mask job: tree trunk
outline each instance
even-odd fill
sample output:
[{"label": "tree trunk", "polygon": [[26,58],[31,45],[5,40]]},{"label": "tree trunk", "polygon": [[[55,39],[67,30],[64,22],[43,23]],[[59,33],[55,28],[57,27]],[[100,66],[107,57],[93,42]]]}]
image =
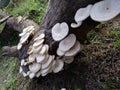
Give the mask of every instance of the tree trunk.
[{"label": "tree trunk", "polygon": [[[56,54],[56,50],[58,47],[59,42],[55,42],[52,38],[51,33],[51,29],[56,23],[60,23],[65,22],[68,24],[70,33],[74,33],[79,41],[79,42],[83,43],[87,40],[86,36],[89,31],[94,28],[95,28],[96,25],[98,25],[98,23],[94,21],[89,18],[84,21],[81,27],[75,28],[74,29],[70,27],[70,24],[75,22],[74,18],[76,11],[80,8],[85,7],[90,4],[95,4],[93,3],[97,2],[101,0],[76,0],[78,1],[70,0],[49,0],[48,6],[45,14],[41,24],[40,23],[40,28],[37,33],[38,34],[35,34],[33,38],[36,38],[37,35],[41,35],[40,34],[42,30],[46,35],[45,37],[45,41],[44,43],[49,45],[50,46],[49,50],[49,54],[52,55]],[[30,43],[24,46],[19,52],[19,58],[22,59],[23,59],[28,57],[27,53],[28,47],[29,49],[30,44],[33,44],[33,39],[31,39]]]}]

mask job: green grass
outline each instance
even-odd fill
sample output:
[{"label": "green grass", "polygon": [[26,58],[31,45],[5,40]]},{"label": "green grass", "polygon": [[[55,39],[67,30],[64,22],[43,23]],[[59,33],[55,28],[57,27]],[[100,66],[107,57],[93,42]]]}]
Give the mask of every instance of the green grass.
[{"label": "green grass", "polygon": [[[33,20],[37,22],[40,22],[41,21],[43,16],[46,9],[47,4],[47,0],[19,0],[18,4],[15,4],[11,1],[9,5],[4,9],[4,11],[14,16],[17,16],[22,15],[23,16],[24,15],[29,17],[27,18],[31,18],[32,16],[30,16],[31,11],[36,11],[34,12],[33,16]],[[36,13],[37,11],[37,14],[34,14]]]},{"label": "green grass", "polygon": [[[16,58],[4,57],[0,57],[0,90],[28,90],[30,81],[29,79],[22,77],[24,76],[19,73],[19,60]],[[27,18],[31,19],[38,23],[42,20],[44,13],[46,9],[47,4],[47,0],[18,0],[20,1],[16,4],[11,1],[13,0],[11,0],[10,4],[5,8],[4,9],[5,12],[11,15],[16,16],[27,16]],[[8,42],[3,41],[1,42],[0,43],[0,50],[1,52],[1,47],[5,45],[9,45],[9,46],[17,44],[16,39],[14,37],[16,37],[16,36],[13,37],[12,36]],[[0,30],[2,30],[4,28],[5,22],[4,24],[0,25]]]}]

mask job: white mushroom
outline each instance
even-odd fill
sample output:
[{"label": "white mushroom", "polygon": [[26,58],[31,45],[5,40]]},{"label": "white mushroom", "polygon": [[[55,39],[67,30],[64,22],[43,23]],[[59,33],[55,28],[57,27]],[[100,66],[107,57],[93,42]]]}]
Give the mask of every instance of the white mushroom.
[{"label": "white mushroom", "polygon": [[95,21],[101,22],[105,22],[110,20],[117,16],[120,12],[120,0],[103,0],[105,1],[101,1],[97,3],[95,3],[91,10],[90,15],[91,18]]},{"label": "white mushroom", "polygon": [[46,53],[48,51],[49,47],[46,43],[45,46],[44,44],[39,54],[43,54],[42,55]]},{"label": "white mushroom", "polygon": [[64,63],[62,60],[56,60],[56,64],[54,69],[53,70],[54,73],[57,73],[63,69]]},{"label": "white mushroom", "polygon": [[44,42],[44,39],[39,39],[41,40],[37,40],[33,45],[33,47],[36,47],[40,45]]},{"label": "white mushroom", "polygon": [[31,51],[29,53],[33,52],[36,53],[40,53],[38,52],[42,49],[43,45],[42,44],[36,47],[33,47]]},{"label": "white mushroom", "polygon": [[36,59],[37,63],[40,63],[44,61],[42,60],[44,60],[46,56],[44,55],[36,55]]},{"label": "white mushroom", "polygon": [[83,8],[81,8],[76,12],[75,17],[75,21],[77,22],[82,21],[89,17],[92,6],[93,5],[88,5],[87,7]]},{"label": "white mushroom", "polygon": [[23,58],[21,61],[21,66],[23,66],[25,64],[25,60]]},{"label": "white mushroom", "polygon": [[36,38],[35,37],[34,41],[42,39],[45,37],[45,34],[43,33],[41,34]]},{"label": "white mushroom", "polygon": [[33,79],[35,77],[35,73],[30,73],[29,76],[30,79]]},{"label": "white mushroom", "polygon": [[50,67],[51,65],[45,69],[42,69],[41,71],[41,75],[44,76],[48,74],[50,69]]},{"label": "white mushroom", "polygon": [[52,37],[55,41],[59,41],[66,37],[69,31],[69,27],[68,27],[67,23],[63,22],[64,23],[58,23],[53,26],[52,31]]},{"label": "white mushroom", "polygon": [[21,37],[20,42],[20,43],[24,44],[22,43],[26,42],[30,35],[31,34],[27,33],[25,35]]},{"label": "white mushroom", "polygon": [[39,71],[36,73],[36,77],[39,77],[41,75],[41,71]]},{"label": "white mushroom", "polygon": [[29,65],[29,70],[34,73],[38,72],[40,70],[41,66],[41,65],[37,63],[32,63],[34,64]]},{"label": "white mushroom", "polygon": [[69,64],[73,62],[74,61],[74,57],[70,56],[65,56],[61,59],[63,59],[65,63]]},{"label": "white mushroom", "polygon": [[73,28],[77,28],[82,25],[82,21],[78,21],[77,23],[72,23],[71,26]]},{"label": "white mushroom", "polygon": [[57,55],[62,56],[66,53],[65,52],[60,50],[58,47],[57,51]]},{"label": "white mushroom", "polygon": [[23,71],[21,66],[20,65],[19,72],[20,73],[24,72]]},{"label": "white mushroom", "polygon": [[25,28],[24,27],[23,32],[28,32],[32,30],[35,30],[34,26],[29,26]]},{"label": "white mushroom", "polygon": [[70,35],[60,42],[59,47],[60,50],[66,52],[64,51],[68,51],[71,47],[73,47],[76,41],[76,36],[74,34],[70,34]]},{"label": "white mushroom", "polygon": [[29,64],[30,63],[35,61],[35,56],[36,55],[32,54],[28,57]]},{"label": "white mushroom", "polygon": [[17,50],[20,50],[22,48],[22,44],[20,42],[17,46]]},{"label": "white mushroom", "polygon": [[54,59],[54,58],[55,57],[50,55],[47,61],[47,62],[42,64],[42,69],[44,69],[48,67]]},{"label": "white mushroom", "polygon": [[73,56],[77,54],[80,50],[80,44],[77,40],[75,44],[69,51],[68,50],[65,54],[65,56]]}]

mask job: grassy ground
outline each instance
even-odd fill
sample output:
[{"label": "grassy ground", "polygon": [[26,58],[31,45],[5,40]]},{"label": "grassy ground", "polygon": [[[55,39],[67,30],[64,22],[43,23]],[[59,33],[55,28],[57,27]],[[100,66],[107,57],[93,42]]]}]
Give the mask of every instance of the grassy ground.
[{"label": "grassy ground", "polygon": [[[102,87],[103,85],[104,89],[95,89],[98,90],[119,90],[120,88],[116,86],[118,84],[119,84],[119,79],[120,79],[117,75],[117,74],[112,72],[112,75],[109,77],[108,75],[106,80],[106,74],[103,72],[99,72],[100,69],[104,71],[104,68],[99,68],[102,67],[106,67],[110,66],[110,67],[106,69],[112,69],[111,68],[111,65],[114,65],[108,63],[114,60],[113,57],[109,59],[108,57],[112,55],[113,55],[117,56],[118,54],[114,54],[114,53],[117,50],[119,54],[118,48],[120,47],[120,25],[118,24],[113,25],[109,24],[106,25],[99,25],[98,28],[102,28],[100,32],[102,33],[100,33],[92,32],[88,34],[88,37],[91,43],[91,45],[87,47],[86,46],[86,50],[83,50],[83,53],[87,54],[86,57],[82,58],[80,58],[80,55],[77,57],[78,61],[77,63],[74,63],[69,66],[66,70],[58,74],[54,75],[48,75],[48,77],[43,78],[37,82],[36,80],[33,80],[33,82],[27,78],[24,78],[21,74],[17,73],[19,72],[19,60],[16,58],[4,57],[0,57],[0,90],[30,90],[30,87],[33,90],[37,89],[35,90],[58,90],[58,88],[65,87],[69,88],[67,89],[70,90],[86,90],[83,88],[87,87],[87,90],[92,90],[88,88],[94,88],[97,86],[98,88],[100,84]],[[11,1],[8,7],[5,8],[4,11],[12,15],[16,16],[23,15],[28,16],[28,18],[32,19],[38,23],[41,21],[47,5],[47,1],[43,0],[16,0],[16,3],[13,3],[13,0],[11,0]],[[13,43],[14,38],[13,38],[8,42],[0,42],[0,51],[2,46],[8,44],[8,45],[12,45],[15,44],[15,40]],[[114,52],[108,52],[104,54],[104,48],[108,48],[107,46],[111,45],[112,43],[112,47],[108,49],[110,49]],[[99,85],[96,85],[93,79],[94,79],[92,76],[96,77],[97,81],[98,81]],[[104,81],[100,81],[98,80],[99,76],[103,77],[104,79]],[[89,65],[86,66],[85,62],[89,60],[92,60],[90,61],[89,61]],[[1,31],[4,26],[4,23],[3,25],[0,25],[0,29]],[[115,57],[116,61],[120,60],[119,59],[119,57]],[[43,89],[38,89],[35,87],[40,87]],[[106,71],[109,72],[107,75],[111,74],[109,71],[109,70]],[[78,62],[82,63],[79,66]],[[98,73],[102,73],[103,76],[102,76]],[[88,72],[86,72],[85,68],[86,70],[87,68]],[[117,71],[115,68],[113,71]],[[93,71],[97,72],[95,73],[91,72]],[[30,85],[34,85],[31,87],[30,86]],[[117,65],[115,62],[115,66]],[[116,79],[118,80],[118,83],[117,82]],[[106,60],[108,61],[103,61]],[[89,75],[91,76],[86,76]],[[50,82],[52,81],[53,83]],[[115,85],[114,84],[112,83],[115,83]]]}]

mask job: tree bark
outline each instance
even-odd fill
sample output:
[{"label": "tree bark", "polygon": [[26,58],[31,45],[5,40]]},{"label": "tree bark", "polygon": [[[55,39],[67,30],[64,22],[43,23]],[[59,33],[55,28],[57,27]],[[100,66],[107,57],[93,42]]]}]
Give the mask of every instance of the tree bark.
[{"label": "tree bark", "polygon": [[59,42],[55,42],[52,38],[51,33],[51,29],[56,23],[60,23],[65,22],[68,24],[70,33],[74,33],[79,41],[79,42],[84,43],[87,39],[86,37],[87,33],[97,25],[98,25],[98,23],[94,21],[89,18],[83,22],[82,26],[79,27],[74,29],[70,27],[70,24],[75,22],[74,18],[76,11],[80,8],[85,7],[90,4],[93,4],[101,0],[76,0],[78,1],[74,0],[49,0],[48,6],[45,14],[41,24],[40,23],[40,28],[36,34],[30,42],[30,43],[29,43],[22,48],[19,52],[19,58],[22,59],[27,58],[28,54],[27,56],[27,51],[30,45],[31,44],[33,44],[33,39],[43,31],[46,35],[45,37],[45,41],[44,43],[49,45],[50,46],[49,50],[49,54],[51,55],[55,55],[56,54],[56,50],[58,47]]}]

